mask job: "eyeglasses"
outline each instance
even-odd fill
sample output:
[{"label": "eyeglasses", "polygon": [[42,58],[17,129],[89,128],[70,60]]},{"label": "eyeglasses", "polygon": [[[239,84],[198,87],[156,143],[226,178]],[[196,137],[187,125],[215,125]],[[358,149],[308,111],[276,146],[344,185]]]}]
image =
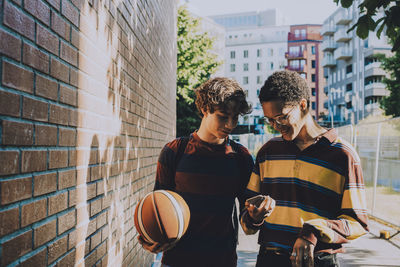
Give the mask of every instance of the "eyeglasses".
[{"label": "eyeglasses", "polygon": [[269,118],[264,116],[264,122],[270,125],[275,124],[278,126],[286,125],[288,124],[288,120],[291,112],[294,110],[295,106],[290,110],[290,111],[285,114],[283,114],[277,118],[273,119],[274,118]]}]

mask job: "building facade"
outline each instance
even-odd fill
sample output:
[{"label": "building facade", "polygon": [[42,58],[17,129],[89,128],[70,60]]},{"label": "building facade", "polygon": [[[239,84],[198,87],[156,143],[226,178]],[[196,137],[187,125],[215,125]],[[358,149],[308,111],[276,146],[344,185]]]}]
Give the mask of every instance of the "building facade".
[{"label": "building facade", "polygon": [[329,97],[323,106],[329,110],[329,119],[332,125],[356,123],[371,114],[376,114],[382,112],[379,106],[379,100],[388,95],[389,93],[382,81],[386,74],[384,70],[380,67],[380,62],[378,61],[377,54],[383,54],[390,55],[391,48],[383,32],[380,39],[376,37],[375,33],[371,33],[367,39],[363,40],[356,36],[355,30],[347,33],[348,29],[357,22],[359,15],[358,5],[360,1],[356,1],[350,8],[346,9],[340,7],[330,16],[324,21],[321,33],[323,37],[322,49],[324,53],[323,64],[327,81],[327,85],[323,90]]},{"label": "building facade", "polygon": [[285,19],[274,9],[261,12],[248,12],[244,13],[215,16],[210,18],[224,26],[226,30],[225,41],[225,76],[237,80],[245,90],[249,101],[253,106],[253,112],[239,120],[239,124],[248,125],[250,129],[259,123],[259,119],[263,117],[263,113],[258,98],[259,91],[267,77],[275,71],[284,69],[286,65],[285,53],[287,48],[287,38],[290,26],[280,25]]},{"label": "building facade", "polygon": [[325,81],[322,64],[322,60],[323,54],[321,49],[322,37],[320,34],[321,25],[290,25],[290,31],[288,35],[288,48],[285,55],[288,63],[286,69],[298,72],[307,82],[307,83],[311,89],[311,94],[310,109],[311,113],[316,120],[324,120],[328,110],[322,106],[327,97],[323,90],[325,85]]}]

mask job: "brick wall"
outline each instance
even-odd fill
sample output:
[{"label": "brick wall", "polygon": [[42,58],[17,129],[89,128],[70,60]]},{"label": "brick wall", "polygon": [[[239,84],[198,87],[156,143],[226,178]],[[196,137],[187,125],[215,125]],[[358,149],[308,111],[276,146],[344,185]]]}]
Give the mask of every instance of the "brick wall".
[{"label": "brick wall", "polygon": [[0,0],[0,255],[0,266],[149,266],[154,256],[143,250],[137,242],[133,214],[137,201],[153,188],[158,155],[163,145],[175,136],[176,37],[176,0],[113,0]]}]

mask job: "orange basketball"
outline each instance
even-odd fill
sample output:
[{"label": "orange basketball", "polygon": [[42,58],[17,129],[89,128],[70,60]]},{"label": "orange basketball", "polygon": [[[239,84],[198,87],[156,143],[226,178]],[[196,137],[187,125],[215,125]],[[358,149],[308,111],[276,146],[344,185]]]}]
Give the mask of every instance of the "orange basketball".
[{"label": "orange basketball", "polygon": [[180,239],[185,233],[188,227],[190,216],[190,211],[188,206],[184,199],[177,193],[167,190],[156,190],[146,195],[136,206],[134,217],[134,221],[136,229],[143,239],[149,243],[169,243]]}]

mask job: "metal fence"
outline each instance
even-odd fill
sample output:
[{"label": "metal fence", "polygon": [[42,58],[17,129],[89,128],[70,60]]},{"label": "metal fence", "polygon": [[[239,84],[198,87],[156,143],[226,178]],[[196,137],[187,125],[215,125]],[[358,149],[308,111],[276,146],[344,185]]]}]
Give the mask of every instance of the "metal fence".
[{"label": "metal fence", "polygon": [[[366,198],[368,211],[371,215],[400,227],[400,118],[395,118],[389,120],[378,122],[344,126],[336,128],[340,136],[353,145],[360,157],[366,188]],[[233,135],[232,138],[237,141],[246,146],[254,157],[261,146],[275,135],[269,134],[259,135],[249,134]]]}]

